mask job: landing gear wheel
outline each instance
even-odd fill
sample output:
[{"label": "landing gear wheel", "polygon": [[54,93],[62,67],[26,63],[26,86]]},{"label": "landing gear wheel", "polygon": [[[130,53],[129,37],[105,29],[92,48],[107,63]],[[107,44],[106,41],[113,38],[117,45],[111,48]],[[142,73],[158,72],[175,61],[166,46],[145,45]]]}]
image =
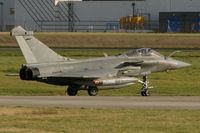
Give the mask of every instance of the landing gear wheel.
[{"label": "landing gear wheel", "polygon": [[144,96],[148,96],[149,94],[149,89],[148,91],[149,87],[148,84],[149,82],[147,80],[147,76],[144,76],[143,79],[142,87],[141,91],[141,95]]},{"label": "landing gear wheel", "polygon": [[142,96],[148,96],[149,95],[148,90],[144,91],[146,90],[142,90],[141,93]]},{"label": "landing gear wheel", "polygon": [[88,94],[91,96],[96,96],[98,93],[98,88],[96,87],[90,86],[88,89]]},{"label": "landing gear wheel", "polygon": [[66,89],[66,93],[70,96],[76,96],[78,92],[78,88],[75,86],[69,86],[67,90]]}]

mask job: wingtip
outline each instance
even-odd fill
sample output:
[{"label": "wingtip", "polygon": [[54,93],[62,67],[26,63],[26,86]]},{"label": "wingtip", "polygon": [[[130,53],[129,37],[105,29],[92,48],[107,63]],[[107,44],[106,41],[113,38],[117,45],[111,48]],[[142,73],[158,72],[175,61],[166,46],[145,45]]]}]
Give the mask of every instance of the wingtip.
[{"label": "wingtip", "polygon": [[23,28],[20,26],[16,26],[18,27],[13,28],[10,33],[10,36],[32,36],[33,35],[33,31],[27,31]]}]

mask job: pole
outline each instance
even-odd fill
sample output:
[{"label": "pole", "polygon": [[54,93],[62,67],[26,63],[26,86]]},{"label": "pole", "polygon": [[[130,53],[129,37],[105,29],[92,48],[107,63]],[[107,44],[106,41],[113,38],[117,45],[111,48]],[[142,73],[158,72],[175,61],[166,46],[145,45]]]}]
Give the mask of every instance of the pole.
[{"label": "pole", "polygon": [[132,3],[132,8],[133,12],[132,16],[135,16],[135,3]]},{"label": "pole", "polygon": [[1,10],[1,19],[0,17],[1,21],[1,31],[3,31],[3,2],[0,2]]}]

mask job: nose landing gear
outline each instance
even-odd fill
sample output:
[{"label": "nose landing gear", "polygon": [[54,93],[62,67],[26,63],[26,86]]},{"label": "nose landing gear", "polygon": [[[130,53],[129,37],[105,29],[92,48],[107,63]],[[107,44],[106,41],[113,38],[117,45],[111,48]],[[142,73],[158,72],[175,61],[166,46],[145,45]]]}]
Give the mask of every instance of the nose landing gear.
[{"label": "nose landing gear", "polygon": [[141,94],[143,96],[148,96],[149,94],[149,84],[148,86],[149,82],[147,80],[147,76],[143,76],[143,81],[140,82],[142,83]]}]

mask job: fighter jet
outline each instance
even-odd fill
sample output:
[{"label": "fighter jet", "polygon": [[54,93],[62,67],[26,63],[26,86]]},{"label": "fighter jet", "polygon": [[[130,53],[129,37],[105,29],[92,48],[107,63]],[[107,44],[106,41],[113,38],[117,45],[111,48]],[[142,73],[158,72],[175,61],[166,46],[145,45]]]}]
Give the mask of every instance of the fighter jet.
[{"label": "fighter jet", "polygon": [[86,90],[90,96],[96,96],[99,90],[104,89],[116,88],[128,86],[139,82],[142,84],[141,93],[142,96],[149,96],[149,83],[146,77],[152,73],[187,67],[191,65],[190,64],[180,61],[173,59],[170,57],[173,53],[168,57],[164,56],[150,48],[133,49],[127,52],[118,55],[112,56],[105,56],[96,58],[82,59],[73,59],[64,57],[56,53],[41,42],[33,36],[33,32],[24,30],[22,27],[15,27],[11,32],[11,36],[15,36],[16,39],[24,56],[27,63],[22,65],[19,75],[22,80],[33,80],[50,84],[68,86],[65,92],[67,94],[70,96],[76,96],[79,90]]}]

